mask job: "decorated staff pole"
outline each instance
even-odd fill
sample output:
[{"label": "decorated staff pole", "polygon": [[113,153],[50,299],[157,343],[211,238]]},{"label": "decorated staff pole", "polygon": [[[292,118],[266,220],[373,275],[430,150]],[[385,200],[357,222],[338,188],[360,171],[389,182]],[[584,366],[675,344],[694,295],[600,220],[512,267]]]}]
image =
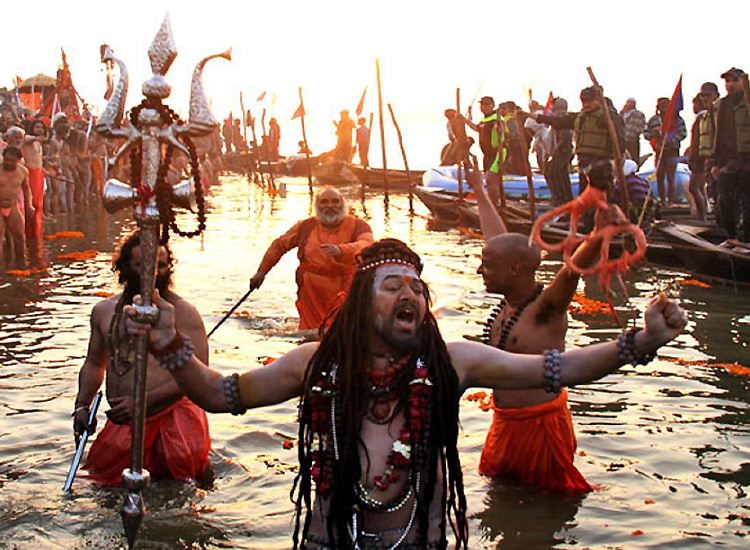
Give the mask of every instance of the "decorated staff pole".
[{"label": "decorated staff pole", "polygon": [[[110,213],[131,205],[140,230],[141,266],[141,305],[136,306],[136,321],[154,324],[158,317],[158,309],[152,304],[160,228],[166,238],[169,227],[182,235],[191,237],[201,233],[205,226],[205,218],[197,157],[191,138],[212,132],[218,125],[210,110],[202,84],[202,69],[208,60],[217,57],[231,59],[231,50],[202,59],[194,70],[191,89],[189,120],[186,125],[162,100],[170,95],[171,87],[164,78],[177,54],[167,14],[148,52],[153,74],[141,87],[146,99],[130,113],[130,126],[122,126],[129,76],[125,66],[108,47],[102,57],[102,62],[115,61],[120,67],[120,79],[110,100],[95,126],[96,131],[106,138],[125,138],[126,142],[109,163],[113,167],[126,152],[130,152],[133,169],[129,185],[113,179],[108,181],[103,194],[103,203]],[[139,335],[135,342],[134,388],[130,467],[123,472],[123,486],[128,490],[121,512],[129,547],[133,547],[144,513],[141,491],[149,485],[150,475],[143,467],[144,423],[146,404],[146,385],[148,350],[148,335]],[[191,185],[188,181],[172,188],[164,178],[174,148],[186,154],[191,164],[198,207],[198,231],[181,233],[175,224],[173,206],[190,207]],[[167,152],[162,159],[162,149]]]}]

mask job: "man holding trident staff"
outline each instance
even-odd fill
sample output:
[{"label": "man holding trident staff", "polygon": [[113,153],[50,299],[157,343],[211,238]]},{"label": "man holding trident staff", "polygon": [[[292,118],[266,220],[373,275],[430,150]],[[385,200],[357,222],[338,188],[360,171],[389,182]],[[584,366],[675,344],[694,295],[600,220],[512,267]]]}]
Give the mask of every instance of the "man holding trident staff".
[{"label": "man holding trident staff", "polygon": [[[135,218],[140,229],[141,267],[140,271],[142,304],[138,308],[136,319],[145,324],[153,323],[159,318],[159,311],[152,303],[160,241],[167,242],[169,228],[181,235],[190,237],[200,234],[205,227],[205,213],[196,150],[191,138],[210,133],[217,125],[208,105],[202,85],[202,70],[207,60],[217,57],[231,59],[231,50],[204,59],[196,65],[191,86],[189,121],[185,125],[162,100],[170,96],[171,88],[164,78],[177,54],[172,35],[169,19],[166,15],[148,53],[154,75],[141,86],[145,100],[130,112],[130,126],[121,128],[128,83],[128,75],[124,64],[107,49],[101,61],[117,61],[121,72],[119,82],[105,110],[96,123],[96,131],[107,138],[123,138],[127,140],[110,163],[114,165],[126,152],[131,151],[132,169],[130,185],[114,180],[108,182],[103,195],[104,206],[111,212],[133,204]],[[129,545],[132,549],[144,512],[141,490],[149,484],[149,474],[143,467],[144,421],[146,405],[146,369],[149,350],[147,338],[138,336],[134,346],[134,378],[131,450],[131,467],[123,472],[123,484],[128,491],[121,513]],[[165,179],[173,149],[181,150],[190,159],[198,209],[198,230],[188,233],[182,232],[176,227],[173,205],[190,207],[190,181],[172,188]],[[162,145],[167,152],[162,159]],[[174,350],[160,350],[164,355]]]}]

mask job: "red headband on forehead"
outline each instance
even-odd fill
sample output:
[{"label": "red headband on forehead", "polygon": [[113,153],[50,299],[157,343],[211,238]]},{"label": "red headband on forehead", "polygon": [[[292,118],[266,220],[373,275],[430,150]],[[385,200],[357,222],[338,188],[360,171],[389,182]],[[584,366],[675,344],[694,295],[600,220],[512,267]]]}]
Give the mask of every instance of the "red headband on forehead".
[{"label": "red headband on forehead", "polygon": [[404,265],[405,266],[410,267],[416,270],[418,274],[421,274],[422,266],[401,258],[378,258],[365,263],[360,264],[357,268],[357,271],[365,271],[372,268],[376,268],[383,265],[388,264]]}]

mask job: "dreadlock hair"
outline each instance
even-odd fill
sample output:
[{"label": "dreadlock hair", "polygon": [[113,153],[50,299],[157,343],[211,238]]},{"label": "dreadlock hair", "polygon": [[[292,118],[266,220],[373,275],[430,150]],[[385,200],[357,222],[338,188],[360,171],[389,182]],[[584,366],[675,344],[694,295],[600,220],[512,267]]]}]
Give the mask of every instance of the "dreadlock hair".
[{"label": "dreadlock hair", "polygon": [[[307,368],[303,395],[300,401],[298,450],[300,469],[290,494],[296,508],[294,548],[304,547],[312,520],[312,495],[314,482],[312,478],[314,429],[310,403],[312,386],[329,376],[332,368],[336,364],[335,407],[341,414],[330,420],[331,430],[336,430],[339,458],[330,469],[330,492],[327,497],[330,503],[326,525],[330,548],[351,549],[353,545],[348,528],[354,506],[358,503],[354,487],[361,478],[362,472],[358,450],[363,443],[360,437],[362,420],[369,402],[363,374],[369,342],[367,338],[373,326],[370,306],[374,298],[373,285],[377,266],[384,263],[410,264],[421,274],[422,266],[419,256],[398,239],[383,239],[363,250],[358,258],[360,262],[351,284],[348,295],[321,341]],[[459,381],[435,318],[428,308],[420,332],[420,336],[414,358],[421,357],[433,383],[429,407],[429,428],[425,441],[411,441],[412,457],[409,481],[417,500],[416,522],[419,547],[427,548],[430,504],[434,498],[439,468],[443,471],[441,492],[442,504],[441,539],[446,540],[446,517],[456,535],[456,548],[467,548],[468,530],[462,473],[457,448],[459,400],[460,396]],[[401,405],[405,404],[410,376],[414,368],[413,360],[400,391]],[[426,303],[430,304],[429,290],[425,284],[423,290]],[[421,493],[417,489],[418,471],[424,488]],[[403,406],[408,422],[409,408]]]}]

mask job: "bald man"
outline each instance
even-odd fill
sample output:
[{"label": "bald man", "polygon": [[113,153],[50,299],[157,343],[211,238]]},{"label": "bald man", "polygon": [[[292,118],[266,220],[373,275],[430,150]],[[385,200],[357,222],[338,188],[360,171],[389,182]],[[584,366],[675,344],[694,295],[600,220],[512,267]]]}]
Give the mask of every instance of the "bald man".
[{"label": "bald man", "polygon": [[256,272],[250,280],[250,289],[256,289],[262,285],[267,274],[289,250],[297,248],[300,262],[296,272],[298,291],[297,307],[300,319],[299,326],[301,330],[320,329],[329,318],[330,314],[342,303],[350,285],[357,263],[356,257],[361,250],[374,242],[371,228],[365,221],[348,213],[345,199],[339,191],[332,187],[324,187],[315,197],[315,216],[298,222],[284,234],[273,241],[267,250]]},{"label": "bald man", "polygon": [[[541,254],[537,247],[529,242],[528,236],[516,233],[508,233],[501,218],[491,204],[486,191],[478,179],[468,178],[476,195],[485,242],[478,272],[482,277],[487,291],[503,295],[503,299],[488,318],[485,330],[485,344],[515,353],[536,354],[552,349],[564,349],[568,320],[567,311],[577,289],[580,276],[564,266],[546,288],[535,278],[541,262]],[[536,390],[494,390],[493,395],[493,423],[488,433],[479,466],[480,472],[489,476],[512,478],[546,490],[573,492],[585,492],[593,489],[573,464],[576,442],[565,389],[559,396]],[[602,240],[592,239],[578,249],[572,258],[576,265],[589,266],[598,256]],[[597,224],[624,222],[624,215],[614,206],[606,219],[597,220]]]}]

